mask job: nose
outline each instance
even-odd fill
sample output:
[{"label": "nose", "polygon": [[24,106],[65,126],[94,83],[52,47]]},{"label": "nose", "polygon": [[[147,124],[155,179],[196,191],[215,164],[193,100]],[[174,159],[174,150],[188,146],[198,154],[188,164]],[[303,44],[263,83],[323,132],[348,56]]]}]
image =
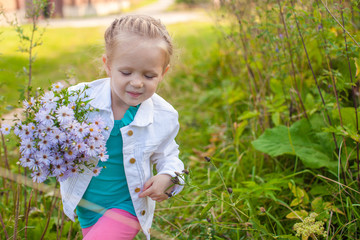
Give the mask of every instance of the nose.
[{"label": "nose", "polygon": [[137,88],[141,88],[143,85],[143,84],[142,80],[138,77],[134,77],[130,82],[130,85]]}]

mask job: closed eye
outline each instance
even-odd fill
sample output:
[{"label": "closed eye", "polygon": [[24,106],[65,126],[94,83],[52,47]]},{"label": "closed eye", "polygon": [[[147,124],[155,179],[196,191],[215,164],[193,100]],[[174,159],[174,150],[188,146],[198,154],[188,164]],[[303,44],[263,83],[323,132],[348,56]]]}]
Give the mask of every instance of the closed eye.
[{"label": "closed eye", "polygon": [[120,71],[122,75],[127,76],[128,76],[132,73],[130,72],[128,72]]},{"label": "closed eye", "polygon": [[144,74],[145,78],[150,79],[152,79],[156,76],[150,75],[145,75]]}]

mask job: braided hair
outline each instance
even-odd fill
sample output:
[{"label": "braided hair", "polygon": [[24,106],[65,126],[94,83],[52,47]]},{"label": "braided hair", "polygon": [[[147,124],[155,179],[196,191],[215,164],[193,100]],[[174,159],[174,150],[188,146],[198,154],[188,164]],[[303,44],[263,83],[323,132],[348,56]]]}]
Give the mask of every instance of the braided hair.
[{"label": "braided hair", "polygon": [[156,39],[162,40],[165,49],[164,49],[167,54],[165,65],[166,66],[169,64],[171,55],[173,54],[173,47],[171,38],[165,26],[161,22],[161,21],[145,15],[126,15],[114,20],[110,26],[106,30],[104,36],[106,53],[109,58],[111,58],[113,52],[117,45],[117,44],[121,44],[121,40],[129,33],[145,38]]}]

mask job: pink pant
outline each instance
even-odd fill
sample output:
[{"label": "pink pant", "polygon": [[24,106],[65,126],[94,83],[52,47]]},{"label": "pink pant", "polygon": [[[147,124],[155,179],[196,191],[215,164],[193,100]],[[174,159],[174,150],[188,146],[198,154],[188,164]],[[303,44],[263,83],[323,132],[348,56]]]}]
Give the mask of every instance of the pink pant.
[{"label": "pink pant", "polygon": [[124,210],[114,208],[106,211],[102,217],[92,226],[87,228],[82,229],[83,236],[83,240],[130,240],[134,238],[140,229],[140,225],[138,219],[134,216],[128,212]]}]

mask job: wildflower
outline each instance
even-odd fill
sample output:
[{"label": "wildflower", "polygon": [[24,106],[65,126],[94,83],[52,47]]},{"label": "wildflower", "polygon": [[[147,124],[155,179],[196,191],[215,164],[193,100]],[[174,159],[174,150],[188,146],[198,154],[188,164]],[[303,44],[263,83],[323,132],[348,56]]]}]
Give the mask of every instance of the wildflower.
[{"label": "wildflower", "polygon": [[32,141],[29,139],[25,139],[21,142],[20,149],[20,153],[21,151],[23,155],[27,155],[30,154],[33,148],[33,141]]},{"label": "wildflower", "polygon": [[280,33],[279,36],[280,39],[283,39],[284,35],[283,37],[283,34]]},{"label": "wildflower", "polygon": [[39,151],[38,153],[37,151],[36,158],[39,162],[40,163],[44,165],[48,166],[50,165],[50,161],[54,160],[53,159],[53,158],[50,154],[49,152],[43,151]]},{"label": "wildflower", "polygon": [[98,176],[100,174],[102,167],[96,167],[91,171],[93,172],[93,176]]},{"label": "wildflower", "polygon": [[48,137],[44,137],[38,144],[38,145],[40,149],[40,150],[44,150],[44,151],[48,149],[50,149],[51,145],[50,140],[49,142]]},{"label": "wildflower", "polygon": [[[90,169],[95,176],[99,174],[101,168],[95,168],[93,164],[87,163],[91,157],[100,158],[101,161],[105,161],[109,158],[106,154],[105,139],[101,132],[105,125],[100,116],[95,117],[95,122],[87,121],[85,114],[89,114],[89,109],[80,92],[74,92],[60,91],[64,86],[60,83],[52,85],[52,91],[43,94],[37,99],[32,98],[28,101],[23,102],[27,114],[24,123],[20,121],[16,122],[14,126],[14,132],[20,139],[20,150],[21,156],[18,164],[31,170],[33,181],[37,182],[41,182],[45,181],[47,177],[52,176],[61,182],[72,176],[83,173],[85,167]],[[10,126],[2,125],[1,132],[10,131]],[[76,116],[74,111],[78,112],[80,117]]]},{"label": "wildflower", "polygon": [[49,140],[52,142],[57,143],[61,143],[65,141],[66,139],[66,134],[64,132],[60,131],[60,129],[55,128],[51,134],[49,136]]},{"label": "wildflower", "polygon": [[319,24],[318,26],[318,30],[324,29],[323,28],[322,24]]},{"label": "wildflower", "polygon": [[106,152],[100,152],[99,155],[100,161],[104,162],[108,160],[109,156],[106,154],[104,153]]},{"label": "wildflower", "polygon": [[[56,101],[60,100],[58,99],[60,98],[55,96],[54,92],[50,91],[51,92],[46,92],[43,97],[41,97],[42,104],[43,103],[56,103]],[[55,105],[56,107],[56,104]]]},{"label": "wildflower", "polygon": [[228,193],[232,194],[233,192],[232,188],[230,187],[227,188]]},{"label": "wildflower", "polygon": [[48,174],[45,173],[47,172],[39,171],[35,171],[37,172],[33,172],[31,175],[32,178],[34,182],[40,183],[45,181],[48,175]]},{"label": "wildflower", "polygon": [[70,161],[76,160],[75,159],[77,156],[77,152],[75,148],[70,148],[65,152],[64,157],[64,158]]},{"label": "wildflower", "polygon": [[30,168],[34,163],[34,159],[33,159],[29,157],[22,157],[24,158],[20,158],[20,165],[24,167],[28,167]]},{"label": "wildflower", "polygon": [[278,54],[279,51],[279,48],[277,46],[275,50]]},{"label": "wildflower", "polygon": [[52,162],[50,162],[54,165],[62,164],[64,163],[63,159],[60,154],[56,153],[53,158]]},{"label": "wildflower", "polygon": [[23,103],[24,108],[27,109],[33,107],[35,103],[35,99],[32,97],[28,100],[24,100]]},{"label": "wildflower", "polygon": [[98,133],[99,135],[99,128],[96,124],[92,123],[94,124],[90,124],[88,127],[88,131],[90,135],[90,136],[95,137]]},{"label": "wildflower", "polygon": [[69,176],[69,175],[68,171],[64,171],[66,172],[60,173],[60,174],[56,176],[56,179],[60,182],[62,182],[66,180]]},{"label": "wildflower", "polygon": [[74,115],[74,111],[70,108],[66,106],[62,106],[55,112],[57,112],[56,116],[61,126],[62,125],[68,123],[73,120]]},{"label": "wildflower", "polygon": [[61,164],[57,164],[53,166],[53,172],[54,176],[55,176],[59,175],[63,173],[68,169],[66,167]]},{"label": "wildflower", "polygon": [[296,223],[293,228],[297,232],[296,236],[303,236],[303,238],[307,238],[311,235],[313,234],[316,235],[324,235],[322,236],[326,237],[326,232],[324,229],[324,222],[320,221],[316,221],[315,218],[319,215],[315,213],[311,213],[310,215],[303,220],[304,221],[300,223]]},{"label": "wildflower", "polygon": [[10,133],[11,127],[11,126],[7,124],[3,124],[1,128],[0,129],[1,133],[4,135],[8,135]]},{"label": "wildflower", "polygon": [[189,174],[189,171],[185,169],[181,171],[187,175]]},{"label": "wildflower", "polygon": [[175,184],[179,184],[180,182],[177,176],[172,178],[171,177],[171,181]]},{"label": "wildflower", "polygon": [[89,132],[89,130],[86,125],[86,124],[83,123],[82,125],[81,123],[77,129],[76,135],[81,139],[85,137]]},{"label": "wildflower", "polygon": [[61,91],[62,90],[64,86],[61,82],[58,82],[52,85],[52,91],[57,92]]},{"label": "wildflower", "polygon": [[267,210],[263,207],[260,207],[260,211],[261,213],[265,213],[266,211]]}]

